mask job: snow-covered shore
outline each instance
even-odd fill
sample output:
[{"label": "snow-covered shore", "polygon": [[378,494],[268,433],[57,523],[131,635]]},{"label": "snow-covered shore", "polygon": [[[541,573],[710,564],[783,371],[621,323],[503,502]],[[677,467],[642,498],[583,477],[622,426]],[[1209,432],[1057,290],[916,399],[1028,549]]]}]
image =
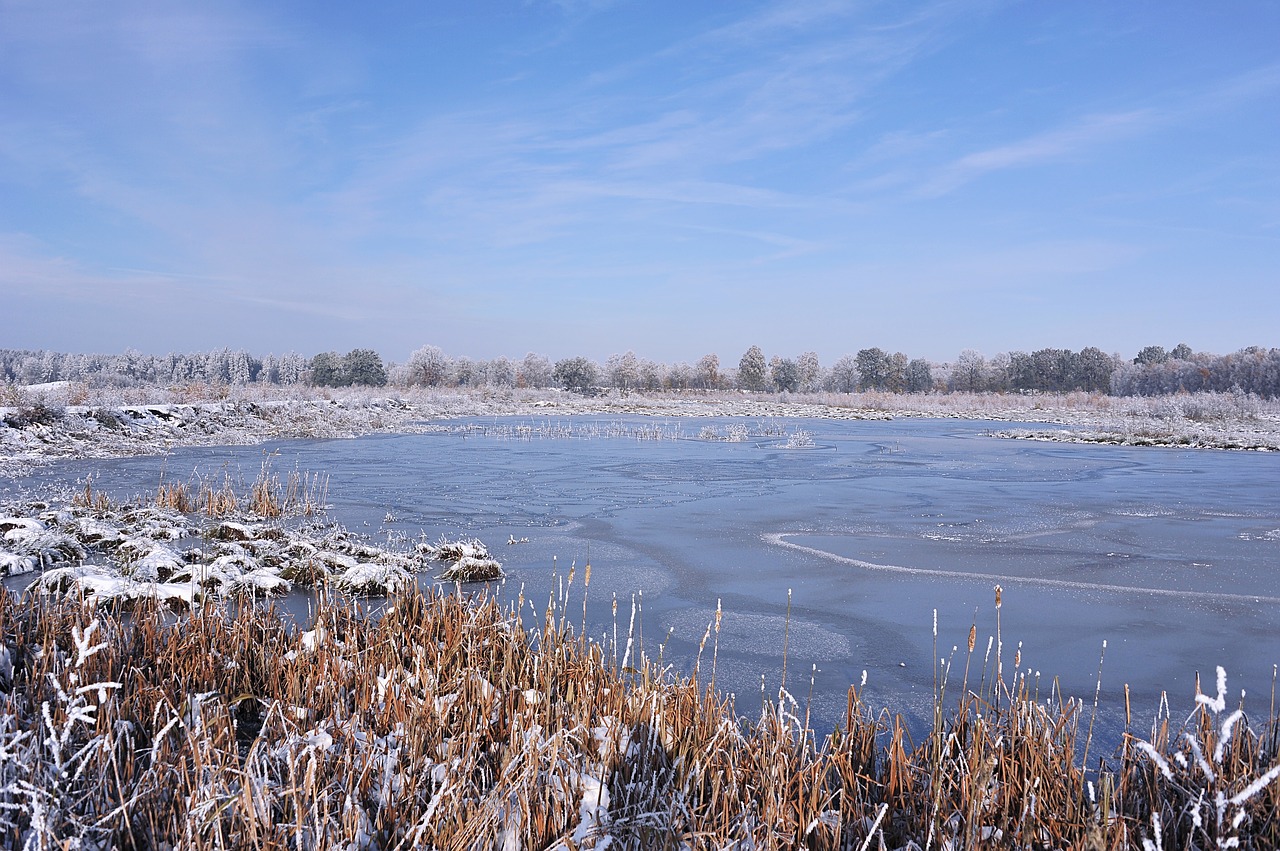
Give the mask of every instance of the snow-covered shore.
[{"label": "snow-covered shore", "polygon": [[766,396],[728,392],[719,393],[585,396],[549,390],[429,390],[324,392],[323,396],[280,398],[244,391],[219,400],[189,400],[157,388],[69,404],[64,399],[32,396],[0,410],[0,476],[19,476],[51,460],[155,454],[181,446],[248,445],[280,438],[347,438],[377,432],[422,432],[439,428],[441,421],[460,417],[616,415],[620,416],[867,419],[946,417],[997,422],[1042,423],[1070,428],[1010,429],[993,432],[1000,437],[1060,441],[1215,448],[1280,450],[1280,404],[1226,394],[1204,394],[1149,398],[1119,398],[1077,393],[1056,395],[956,394],[920,395],[875,393]]}]

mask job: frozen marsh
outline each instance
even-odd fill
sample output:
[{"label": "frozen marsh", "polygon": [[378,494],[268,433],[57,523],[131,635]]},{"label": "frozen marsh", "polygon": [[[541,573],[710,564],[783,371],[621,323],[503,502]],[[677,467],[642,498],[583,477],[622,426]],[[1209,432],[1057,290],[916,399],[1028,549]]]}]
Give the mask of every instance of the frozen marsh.
[{"label": "frozen marsh", "polygon": [[[13,481],[0,531],[7,572],[3,640],[13,671],[5,695],[7,829],[15,844],[76,836],[84,847],[449,847],[480,842],[513,848],[630,847],[863,847],[1122,847],[1276,843],[1276,712],[1262,721],[1278,652],[1271,575],[1280,528],[1273,455],[992,440],[977,398],[942,421],[825,404],[797,420],[793,401],[692,400],[676,412],[633,416],[638,400],[565,400],[610,407],[594,416],[535,397],[517,414],[469,416],[463,401],[425,415],[425,400],[296,402],[288,419],[239,406],[133,417],[105,450],[87,433],[34,433],[65,456],[138,455],[169,440],[167,454],[74,462],[25,443],[7,457],[31,475]],[[493,556],[470,548],[473,539],[501,543],[505,585],[434,586],[447,564]],[[236,513],[285,503],[297,470],[324,470],[324,492],[309,478],[283,516],[214,512],[229,487]],[[156,682],[128,678],[138,647],[155,648]],[[192,428],[206,416],[225,417],[232,440],[266,447],[218,446],[218,425]],[[129,768],[102,788],[84,782],[129,753]],[[1051,429],[991,407],[985,418],[1009,415],[1000,428]],[[194,642],[218,649],[207,660],[164,650]],[[271,595],[282,608],[270,615],[244,602]],[[97,610],[61,605],[63,596],[97,601]],[[285,440],[301,421],[317,439]],[[276,496],[255,503],[264,475]],[[1006,602],[991,608],[997,581]]]}]

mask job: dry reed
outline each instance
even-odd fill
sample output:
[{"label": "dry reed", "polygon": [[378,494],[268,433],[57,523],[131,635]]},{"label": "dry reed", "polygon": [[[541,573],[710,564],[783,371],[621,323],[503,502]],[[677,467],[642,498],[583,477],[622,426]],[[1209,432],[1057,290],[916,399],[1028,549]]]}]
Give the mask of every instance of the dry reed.
[{"label": "dry reed", "polygon": [[75,605],[0,595],[0,637],[7,666],[0,666],[0,838],[8,847],[233,848],[601,848],[605,837],[618,848],[1094,848],[1275,847],[1280,840],[1275,718],[1258,732],[1217,698],[1203,697],[1185,730],[1172,729],[1166,716],[1143,741],[1088,771],[1076,761],[1083,708],[1075,699],[1045,704],[1021,673],[1007,684],[997,678],[943,710],[923,742],[911,743],[902,719],[870,712],[857,688],[850,688],[844,722],[824,740],[815,739],[786,691],[753,721],[736,719],[733,703],[697,677],[664,676],[637,648],[631,674],[618,663],[618,649],[576,636],[564,598],[531,624],[489,597],[409,590],[375,615],[321,592],[309,631],[294,630],[271,609],[246,605],[198,607],[182,622],[144,605],[125,618]]}]

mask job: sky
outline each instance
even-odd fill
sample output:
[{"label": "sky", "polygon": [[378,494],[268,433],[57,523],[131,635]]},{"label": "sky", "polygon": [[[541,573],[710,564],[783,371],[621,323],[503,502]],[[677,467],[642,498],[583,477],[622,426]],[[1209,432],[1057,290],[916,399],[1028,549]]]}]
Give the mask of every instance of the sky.
[{"label": "sky", "polygon": [[1273,2],[969,2],[704,2],[653,0],[306,2],[0,0],[0,347],[78,352],[201,351],[227,346],[261,354],[373,348],[396,362],[427,343],[469,358],[637,354],[667,363],[713,354],[732,365],[751,344],[784,358],[815,350],[824,364],[868,346],[946,362],[958,354],[1094,346],[1130,357],[1150,343],[1220,353],[1280,342],[1280,5]]}]

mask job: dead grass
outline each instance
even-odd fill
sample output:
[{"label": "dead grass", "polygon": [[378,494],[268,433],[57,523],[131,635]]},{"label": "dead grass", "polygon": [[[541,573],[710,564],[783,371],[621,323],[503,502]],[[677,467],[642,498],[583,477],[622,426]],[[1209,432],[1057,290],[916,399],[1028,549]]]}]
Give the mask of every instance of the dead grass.
[{"label": "dead grass", "polygon": [[591,848],[608,835],[616,848],[1043,848],[1216,847],[1233,839],[1245,848],[1273,848],[1279,841],[1275,718],[1256,729],[1205,698],[1183,731],[1162,719],[1145,748],[1131,738],[1121,752],[1087,770],[1079,759],[1085,709],[1078,700],[1043,700],[1024,676],[1003,683],[994,660],[973,655],[958,698],[948,702],[941,676],[934,730],[913,744],[901,719],[871,710],[851,687],[843,724],[827,737],[815,738],[798,703],[784,691],[753,721],[737,720],[734,706],[705,679],[664,675],[627,639],[634,663],[623,669],[616,648],[577,638],[563,600],[529,623],[490,598],[413,591],[392,600],[380,616],[366,616],[350,601],[318,597],[312,629],[297,633],[268,608],[205,606],[181,622],[144,607],[121,619],[74,605],[20,601],[0,591],[0,637],[14,669],[0,706],[0,767],[9,785],[0,789],[0,836],[7,847],[61,847],[71,840],[123,848]]},{"label": "dead grass", "polygon": [[327,500],[328,476],[291,471],[283,484],[278,474],[271,470],[269,456],[263,462],[259,475],[252,486],[248,500],[248,510],[264,518],[275,518],[287,515],[298,515],[313,516],[322,510]]},{"label": "dead grass", "polygon": [[160,507],[175,510],[185,514],[193,513],[196,509],[196,504],[189,494],[187,486],[180,482],[166,482],[162,480],[158,486],[155,500],[155,504]]},{"label": "dead grass", "polygon": [[111,506],[111,500],[105,492],[93,490],[93,476],[87,476],[83,490],[72,499],[72,504],[99,511],[108,510]]},{"label": "dead grass", "polygon": [[201,482],[198,501],[198,509],[211,518],[218,518],[236,516],[240,511],[238,498],[229,474],[225,475],[220,487],[215,488],[212,484]]}]

